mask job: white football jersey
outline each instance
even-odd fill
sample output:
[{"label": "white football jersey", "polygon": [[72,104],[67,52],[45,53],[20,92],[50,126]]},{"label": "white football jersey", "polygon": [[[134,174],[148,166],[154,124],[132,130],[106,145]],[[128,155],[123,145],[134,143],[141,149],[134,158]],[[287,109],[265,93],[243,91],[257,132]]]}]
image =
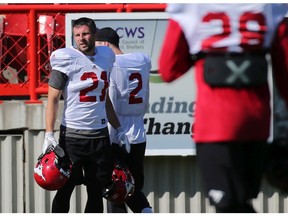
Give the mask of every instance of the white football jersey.
[{"label": "white football jersey", "polygon": [[[109,94],[119,120],[131,144],[141,143],[146,141],[146,134],[144,128],[143,118],[149,103],[149,81],[151,66],[151,59],[145,53],[134,53],[116,55],[116,59],[110,78]],[[117,143],[114,130],[109,124],[110,133],[112,142]]]},{"label": "white football jersey", "polygon": [[[243,52],[249,43],[249,48],[258,48],[266,49],[270,47],[273,36],[273,33],[282,19],[287,12],[287,5],[281,4],[237,4],[229,3],[227,4],[169,4],[166,11],[169,13],[171,19],[175,20],[181,27],[189,44],[191,54],[195,54],[201,51],[213,51],[222,50],[233,52]],[[254,32],[252,35],[250,31]]]},{"label": "white football jersey", "polygon": [[91,130],[103,128],[107,126],[107,119],[105,106],[106,102],[106,96],[109,85],[109,76],[115,60],[115,54],[108,46],[95,47],[95,56],[86,56],[75,48],[65,48],[56,50],[51,54],[50,61],[52,69],[62,72],[68,76],[68,81],[62,93],[64,100],[65,100],[62,120],[62,124],[67,127],[75,129]]}]

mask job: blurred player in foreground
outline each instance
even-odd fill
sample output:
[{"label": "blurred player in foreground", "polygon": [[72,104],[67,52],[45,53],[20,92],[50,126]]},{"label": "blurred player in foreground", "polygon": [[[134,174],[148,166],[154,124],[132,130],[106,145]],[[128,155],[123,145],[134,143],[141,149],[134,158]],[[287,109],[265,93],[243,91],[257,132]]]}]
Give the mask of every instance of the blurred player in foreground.
[{"label": "blurred player in foreground", "polygon": [[197,104],[194,129],[197,155],[197,159],[211,205],[215,205],[217,213],[251,213],[255,212],[250,200],[257,197],[260,189],[263,174],[267,144],[270,130],[270,95],[267,77],[268,68],[267,54],[271,54],[275,83],[280,93],[288,106],[288,28],[284,16],[287,11],[287,6],[280,4],[169,4],[166,10],[170,17],[168,27],[159,60],[160,75],[167,82],[171,82],[186,73],[193,65],[197,89],[196,100]]}]

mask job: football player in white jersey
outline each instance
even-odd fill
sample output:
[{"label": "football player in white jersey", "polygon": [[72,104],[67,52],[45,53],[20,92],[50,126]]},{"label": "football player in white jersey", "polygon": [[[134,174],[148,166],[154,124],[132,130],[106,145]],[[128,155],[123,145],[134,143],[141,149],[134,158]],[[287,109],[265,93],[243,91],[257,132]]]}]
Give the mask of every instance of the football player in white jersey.
[{"label": "football player in white jersey", "polygon": [[197,160],[210,203],[215,206],[218,213],[251,213],[255,212],[251,202],[259,193],[265,166],[265,158],[270,128],[270,95],[267,75],[268,71],[267,52],[271,57],[275,82],[288,108],[288,22],[284,18],[287,11],[287,5],[281,4],[236,4],[169,4],[166,10],[170,17],[166,34],[159,60],[159,71],[164,81],[171,82],[184,74],[193,66],[197,91],[196,99],[197,105],[195,118],[194,137],[196,144]]},{"label": "football player in white jersey", "polygon": [[[131,145],[131,152],[128,154],[119,147],[117,138],[116,137],[116,131],[109,125],[110,138],[113,144],[113,152],[116,158],[122,162],[125,162],[134,177],[135,183],[135,193],[125,202],[134,213],[152,213],[152,210],[148,201],[142,191],[144,183],[144,160],[146,145],[146,133],[144,127],[144,117],[149,101],[149,77],[151,66],[151,61],[149,56],[143,53],[137,52],[124,54],[119,47],[119,36],[112,28],[106,27],[97,31],[96,38],[96,46],[108,46],[113,50],[116,55],[116,59],[110,78],[109,94],[116,113]],[[119,213],[126,213],[127,211],[125,204],[120,205],[108,201],[108,212]]]},{"label": "football player in white jersey", "polygon": [[54,128],[58,110],[58,103],[62,94],[64,102],[64,107],[60,129],[60,133],[59,144],[64,150],[71,160],[73,165],[71,176],[65,186],[58,190],[53,200],[52,209],[52,213],[64,213],[69,211],[70,199],[72,193],[76,185],[81,184],[85,184],[87,188],[87,200],[85,212],[103,212],[103,205],[102,190],[110,184],[111,176],[114,163],[111,159],[111,144],[108,131],[108,120],[116,129],[118,138],[122,145],[126,143],[129,151],[129,147],[126,136],[121,128],[108,94],[109,78],[113,65],[115,59],[115,55],[109,47],[99,47],[95,48],[95,41],[96,27],[95,22],[91,19],[85,17],[74,20],[73,27],[73,36],[76,47],[58,49],[51,54],[50,61],[52,70],[49,82],[48,100],[46,114],[46,129],[45,138],[42,151],[44,154],[49,145],[57,146],[58,143],[54,137]]}]

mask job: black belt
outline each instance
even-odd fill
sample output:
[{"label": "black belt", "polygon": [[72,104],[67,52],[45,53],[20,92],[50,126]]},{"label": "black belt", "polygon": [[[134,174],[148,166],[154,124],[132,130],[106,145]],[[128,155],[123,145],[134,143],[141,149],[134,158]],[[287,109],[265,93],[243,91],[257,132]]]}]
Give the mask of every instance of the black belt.
[{"label": "black belt", "polygon": [[198,54],[192,54],[191,57],[193,61],[196,61],[205,58],[207,55],[212,56],[224,56],[228,57],[239,56],[254,56],[258,55],[261,56],[265,56],[268,52],[268,50],[260,50],[262,51],[245,52],[212,52],[201,52],[203,51],[196,53]]}]

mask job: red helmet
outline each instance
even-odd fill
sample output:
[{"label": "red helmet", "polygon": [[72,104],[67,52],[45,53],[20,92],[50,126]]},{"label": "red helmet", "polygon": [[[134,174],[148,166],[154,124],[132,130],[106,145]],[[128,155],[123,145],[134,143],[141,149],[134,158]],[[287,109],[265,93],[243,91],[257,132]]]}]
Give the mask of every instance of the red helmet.
[{"label": "red helmet", "polygon": [[129,199],[133,194],[134,193],[135,185],[134,179],[131,173],[128,168],[124,167],[118,162],[116,163],[115,164],[114,169],[112,175],[112,183],[109,187],[105,188],[103,193],[103,197],[110,201],[118,204],[123,203]]},{"label": "red helmet", "polygon": [[45,153],[40,155],[34,169],[34,178],[38,185],[44,189],[50,191],[59,189],[65,185],[69,177],[70,177],[72,166],[71,162],[62,149],[58,145],[54,148],[53,146],[49,147]]}]

